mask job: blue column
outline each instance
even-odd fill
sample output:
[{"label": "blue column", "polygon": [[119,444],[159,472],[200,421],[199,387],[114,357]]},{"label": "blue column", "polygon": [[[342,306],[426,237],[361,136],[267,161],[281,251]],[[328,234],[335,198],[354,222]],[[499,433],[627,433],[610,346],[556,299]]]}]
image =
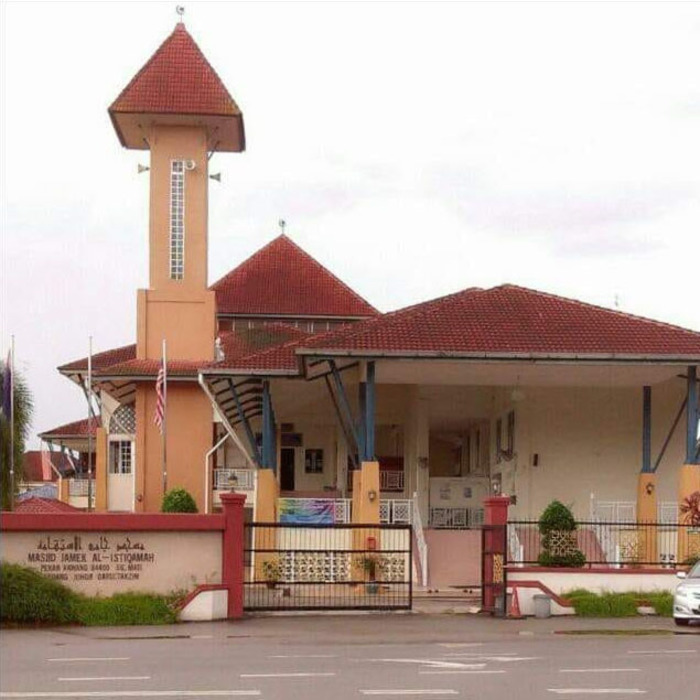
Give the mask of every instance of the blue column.
[{"label": "blue column", "polygon": [[272,416],[270,395],[269,384],[268,380],[263,381],[262,412],[262,459],[264,468],[273,468],[273,448],[272,425]]},{"label": "blue column", "polygon": [[687,419],[686,464],[700,464],[700,458],[696,454],[697,437],[698,417],[699,417],[698,404],[697,367],[693,366],[688,366],[687,393],[687,408],[686,406]]},{"label": "blue column", "polygon": [[359,441],[358,446],[360,461],[369,461],[367,455],[367,435],[366,431],[367,415],[367,404],[366,400],[367,394],[367,387],[366,382],[361,381],[358,388],[359,392],[359,417],[357,431]]},{"label": "blue column", "polygon": [[652,473],[651,460],[651,402],[652,394],[650,386],[643,386],[643,419],[642,452],[642,473]]},{"label": "blue column", "polygon": [[375,457],[375,408],[376,404],[375,381],[375,363],[372,361],[367,363],[367,376],[365,406],[365,440],[364,438],[366,461],[372,461]]}]

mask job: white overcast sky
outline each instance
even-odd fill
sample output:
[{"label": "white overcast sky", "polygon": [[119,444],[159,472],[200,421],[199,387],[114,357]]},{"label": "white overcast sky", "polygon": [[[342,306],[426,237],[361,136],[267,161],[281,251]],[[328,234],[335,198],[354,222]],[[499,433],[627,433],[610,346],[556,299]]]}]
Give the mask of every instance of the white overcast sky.
[{"label": "white overcast sky", "polygon": [[[210,198],[210,280],[214,281],[278,234],[277,219],[286,218],[289,236],[377,307],[385,311],[469,287],[515,283],[612,307],[617,296],[620,309],[700,330],[700,3],[615,3],[191,2],[186,2],[185,24],[244,111],[248,151],[214,156],[210,165],[223,173],[222,185],[212,184]],[[4,356],[14,333],[18,367],[25,373],[36,398],[35,433],[86,415],[81,391],[54,372],[57,365],[86,355],[90,334],[96,351],[135,341],[135,289],[147,286],[147,175],[136,175],[137,162],[147,163],[148,154],[121,149],[107,115],[107,106],[175,26],[175,2],[2,2],[2,29],[2,183],[1,352]]]}]

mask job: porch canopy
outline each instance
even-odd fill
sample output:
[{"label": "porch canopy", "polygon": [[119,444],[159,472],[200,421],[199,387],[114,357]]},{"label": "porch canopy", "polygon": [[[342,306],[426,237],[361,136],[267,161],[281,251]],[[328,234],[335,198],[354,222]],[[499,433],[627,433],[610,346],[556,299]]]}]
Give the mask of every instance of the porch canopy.
[{"label": "porch canopy", "polygon": [[[697,441],[698,415],[697,367],[700,363],[700,333],[691,330],[508,284],[490,289],[469,289],[377,317],[300,343],[295,350],[301,372],[308,381],[324,376],[340,367],[360,363],[372,368],[372,380],[381,385],[421,385],[439,393],[439,387],[505,387],[515,397],[526,387],[639,387],[644,399],[645,462],[643,471],[653,471],[649,465],[651,386],[678,380],[683,388],[686,419],[686,464],[700,464]],[[445,421],[455,406],[445,405]]]}]

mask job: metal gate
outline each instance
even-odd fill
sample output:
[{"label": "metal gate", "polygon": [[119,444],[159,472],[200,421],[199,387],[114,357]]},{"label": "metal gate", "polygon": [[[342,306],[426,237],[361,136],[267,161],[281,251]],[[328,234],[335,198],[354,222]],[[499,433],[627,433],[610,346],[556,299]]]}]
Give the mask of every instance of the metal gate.
[{"label": "metal gate", "polygon": [[507,585],[506,578],[506,525],[482,525],[482,611],[501,616],[505,616],[506,606]]},{"label": "metal gate", "polygon": [[297,524],[277,523],[247,523],[246,527],[244,601],[244,608],[249,611],[274,610],[335,610],[354,609],[377,610],[410,610],[412,605],[412,554],[410,525]]}]

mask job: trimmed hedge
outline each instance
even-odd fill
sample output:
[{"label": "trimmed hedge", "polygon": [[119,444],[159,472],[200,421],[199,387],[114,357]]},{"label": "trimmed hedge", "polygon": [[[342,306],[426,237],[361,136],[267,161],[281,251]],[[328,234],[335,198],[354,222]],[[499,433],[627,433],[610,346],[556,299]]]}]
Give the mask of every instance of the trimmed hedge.
[{"label": "trimmed hedge", "polygon": [[172,598],[152,594],[134,593],[117,594],[108,598],[81,596],[59,582],[44,576],[32,569],[3,562],[0,566],[0,622],[15,624],[49,624],[53,625],[76,624],[91,626],[132,625],[153,625],[174,623],[177,619]]},{"label": "trimmed hedge", "polygon": [[197,513],[198,509],[195,501],[189,492],[181,488],[176,488],[169,491],[164,495],[162,503],[161,512],[166,513]]},{"label": "trimmed hedge", "polygon": [[[577,524],[570,509],[555,499],[546,507],[539,520],[539,529],[541,536],[541,543],[542,551],[538,557],[538,565],[546,567],[582,567],[586,563],[585,554],[575,547],[576,541],[575,532],[577,528]],[[560,544],[554,544],[565,535],[571,547],[565,547],[563,552]]]},{"label": "trimmed hedge", "polygon": [[665,592],[642,593],[644,592],[606,593],[599,595],[585,589],[577,589],[566,593],[562,595],[573,604],[576,614],[583,617],[632,617],[638,615],[637,608],[643,606],[653,607],[658,615],[672,618],[673,604],[673,594]]}]

